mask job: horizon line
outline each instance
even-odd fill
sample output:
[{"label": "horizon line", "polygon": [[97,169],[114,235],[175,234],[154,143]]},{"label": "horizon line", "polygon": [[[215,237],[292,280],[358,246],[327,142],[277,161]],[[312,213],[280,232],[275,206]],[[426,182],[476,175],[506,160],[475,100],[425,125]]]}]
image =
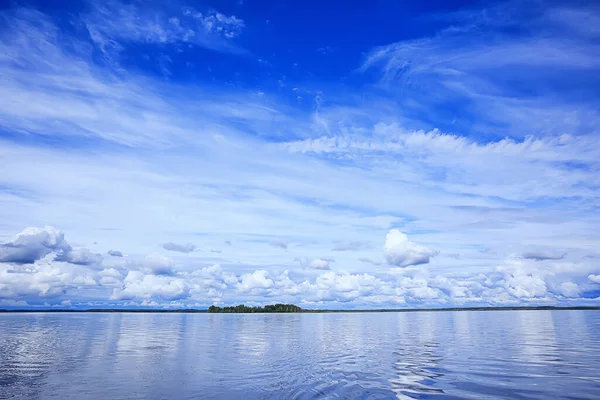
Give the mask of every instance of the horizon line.
[{"label": "horizon line", "polygon": [[[550,311],[557,310],[573,311],[580,310],[600,310],[600,306],[511,306],[495,307],[457,307],[435,308],[408,308],[358,309],[353,310],[339,309],[304,309],[298,312],[267,312],[261,311],[252,313],[244,312],[214,312],[210,314],[272,314],[277,313],[290,314],[313,313],[345,313],[390,312],[435,312],[468,311],[525,311],[546,310]],[[91,308],[89,309],[0,309],[0,313],[33,313],[37,312],[60,313],[112,312],[115,313],[192,313],[209,313],[208,308],[204,309],[187,308],[167,309],[122,308]]]}]

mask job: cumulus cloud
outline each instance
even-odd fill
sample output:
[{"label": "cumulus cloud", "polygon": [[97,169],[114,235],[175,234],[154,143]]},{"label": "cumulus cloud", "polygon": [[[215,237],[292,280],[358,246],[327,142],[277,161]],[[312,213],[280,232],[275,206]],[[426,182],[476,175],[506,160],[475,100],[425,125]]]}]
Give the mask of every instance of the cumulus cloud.
[{"label": "cumulus cloud", "polygon": [[50,226],[43,227],[45,228],[29,227],[27,228],[7,242],[0,244],[0,262],[8,262],[20,264],[32,263],[55,251],[69,251],[70,247],[64,238],[64,233]]},{"label": "cumulus cloud", "polygon": [[72,248],[64,238],[64,233],[50,226],[47,226],[43,228],[31,227],[18,234],[11,240],[0,245],[0,262],[9,262],[19,264],[28,264],[33,263],[52,253],[55,254],[54,260],[81,265],[86,265],[99,264],[103,259],[102,255],[92,252],[88,249],[84,248]]},{"label": "cumulus cloud", "polygon": [[528,259],[537,261],[552,260],[558,260],[563,259],[566,255],[566,253],[560,253],[555,251],[543,250],[531,250],[533,251],[528,251],[521,254],[521,258]]},{"label": "cumulus cloud", "polygon": [[93,272],[83,266],[67,263],[55,262],[46,258],[37,261],[32,264],[23,265],[0,263],[0,298],[17,299],[24,297],[33,298],[48,298],[60,296],[76,290],[83,294],[86,286],[96,286],[96,281],[92,278]]},{"label": "cumulus cloud", "polygon": [[409,240],[407,235],[396,229],[392,229],[387,233],[384,248],[385,255],[388,264],[400,267],[405,267],[409,266],[429,263],[431,257],[433,257],[438,254],[438,252],[416,243]]},{"label": "cumulus cloud", "polygon": [[237,286],[237,290],[242,293],[260,292],[265,289],[268,289],[274,286],[273,280],[268,277],[268,272],[264,270],[257,270],[252,273],[244,274],[241,276],[241,280]]},{"label": "cumulus cloud", "polygon": [[282,238],[278,238],[270,241],[269,244],[270,245],[274,247],[282,248],[283,249],[287,249],[288,247],[289,241],[286,239]]},{"label": "cumulus cloud", "polygon": [[175,300],[189,297],[189,285],[185,280],[177,277],[167,276],[159,276],[145,273],[141,271],[129,271],[123,282],[123,288],[114,289],[110,297],[111,300],[146,299],[157,298],[167,300]]},{"label": "cumulus cloud", "polygon": [[316,258],[310,261],[309,265],[310,267],[315,269],[326,270],[330,268],[330,265],[334,260],[327,258]]},{"label": "cumulus cloud", "polygon": [[391,288],[390,284],[370,274],[353,274],[345,272],[337,273],[333,271],[327,271],[317,277],[314,284],[315,289],[312,295],[315,299],[329,301],[338,301],[342,302],[353,301],[360,297],[364,298],[375,295],[384,294]]},{"label": "cumulus cloud", "polygon": [[218,263],[214,265],[202,268],[194,271],[188,274],[182,274],[190,284],[190,295],[194,297],[209,297],[211,303],[220,303],[228,290],[234,289],[239,282],[238,277],[233,273],[228,271],[224,271]]},{"label": "cumulus cloud", "polygon": [[29,303],[25,301],[21,300],[5,299],[0,299],[0,306],[19,307],[28,307]]},{"label": "cumulus cloud", "polygon": [[202,268],[193,272],[190,274],[191,280],[196,280],[196,278],[200,278],[201,287],[206,287],[220,289],[225,289],[230,285],[234,285],[238,283],[238,278],[234,273],[223,270],[219,264],[214,264],[214,265]]},{"label": "cumulus cloud", "polygon": [[99,272],[99,281],[102,286],[109,288],[117,287],[121,286],[122,280],[122,275],[120,271],[114,268],[106,268]]},{"label": "cumulus cloud", "polygon": [[54,252],[55,254],[54,260],[81,265],[88,265],[97,264],[102,261],[102,255],[92,252],[88,249],[84,248],[72,248],[65,239],[64,233],[50,226],[42,228],[32,227],[27,228],[9,241],[0,245],[0,262],[9,262],[19,264],[28,264],[33,263]]},{"label": "cumulus cloud", "polygon": [[80,265],[90,265],[99,264],[102,262],[103,258],[101,254],[93,253],[89,249],[83,248],[70,248],[59,252],[54,260],[59,261],[67,262]]},{"label": "cumulus cloud", "polygon": [[123,257],[123,256],[122,252],[115,250],[109,250],[108,253],[110,256],[117,257]]},{"label": "cumulus cloud", "polygon": [[538,273],[530,273],[521,270],[505,274],[504,280],[498,282],[498,284],[503,286],[509,294],[516,298],[541,298],[546,296],[548,287],[544,277]]},{"label": "cumulus cloud", "polygon": [[[249,271],[241,274],[223,269],[218,263],[191,271],[178,269],[172,260],[157,253],[129,261],[109,258],[103,260],[87,249],[72,248],[62,240],[62,244],[51,246],[54,250],[32,263],[0,262],[0,299],[8,300],[6,307],[17,307],[17,301],[24,299],[45,299],[59,306],[63,300],[71,299],[75,305],[93,295],[98,305],[117,300],[125,305],[151,305],[157,307],[170,305],[202,307],[210,303],[227,304],[265,298],[336,308],[342,304],[378,307],[421,307],[447,305],[478,305],[537,304],[550,301],[573,302],[585,295],[595,283],[600,283],[600,275],[589,274],[596,271],[593,261],[542,263],[522,257],[509,257],[498,267],[460,276],[432,275],[427,268],[396,268],[374,273],[353,273],[329,270],[333,260],[325,257],[301,259],[302,265],[318,270],[309,274],[304,271],[288,271],[280,272],[263,269]],[[401,266],[416,265],[436,252],[412,242],[398,230],[390,230],[386,239],[386,257],[391,257],[391,264]],[[9,243],[24,241],[13,239]]]},{"label": "cumulus cloud", "polygon": [[189,253],[195,250],[196,246],[190,243],[184,244],[179,244],[171,242],[169,242],[162,245],[162,246],[165,250],[178,252],[185,253]]},{"label": "cumulus cloud", "polygon": [[173,264],[173,260],[159,254],[154,253],[147,256],[141,264],[144,267],[152,274],[157,275],[174,275]]},{"label": "cumulus cloud", "polygon": [[426,286],[422,286],[418,287],[411,288],[406,290],[406,295],[413,299],[416,299],[420,300],[425,299],[436,299],[441,297],[441,293],[439,289]]},{"label": "cumulus cloud", "polygon": [[572,282],[563,282],[559,287],[559,288],[558,292],[564,296],[570,298],[576,298],[580,296],[580,291],[579,287],[576,283]]}]

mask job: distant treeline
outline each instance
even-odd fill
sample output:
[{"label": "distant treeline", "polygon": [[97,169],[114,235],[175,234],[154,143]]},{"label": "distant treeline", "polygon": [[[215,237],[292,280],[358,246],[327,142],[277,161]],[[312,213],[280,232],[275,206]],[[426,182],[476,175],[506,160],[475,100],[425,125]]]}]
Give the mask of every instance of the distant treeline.
[{"label": "distant treeline", "polygon": [[362,313],[366,312],[370,313],[379,312],[437,312],[460,311],[520,311],[535,310],[539,311],[582,310],[595,310],[600,311],[600,306],[570,306],[566,307],[546,306],[502,307],[484,307],[450,308],[412,309],[373,309],[351,310],[321,309],[302,309],[297,306],[289,304],[276,304],[263,307],[249,307],[241,305],[233,307],[220,307],[212,306],[207,309],[196,309],[186,308],[174,309],[134,308],[92,309],[0,309],[0,313],[34,313],[38,312],[65,313],[78,313],[82,312],[103,313],[203,313],[211,312],[216,313],[270,313],[275,312],[300,313]]},{"label": "distant treeline", "polygon": [[213,305],[208,308],[208,313],[296,313],[303,312],[303,309],[295,305],[291,304],[280,304],[268,305],[261,307],[249,307],[244,305],[240,305],[228,307],[218,307]]}]

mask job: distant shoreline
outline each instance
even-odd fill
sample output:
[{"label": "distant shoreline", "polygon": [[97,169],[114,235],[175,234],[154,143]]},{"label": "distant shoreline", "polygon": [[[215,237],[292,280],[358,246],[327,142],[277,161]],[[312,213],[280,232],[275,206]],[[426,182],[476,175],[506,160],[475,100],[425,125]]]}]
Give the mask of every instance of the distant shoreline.
[{"label": "distant shoreline", "polygon": [[[530,307],[473,307],[459,308],[399,309],[381,309],[359,310],[340,310],[318,309],[304,309],[300,312],[227,312],[218,312],[210,314],[302,314],[327,313],[395,313],[418,312],[443,312],[466,311],[554,311],[593,310],[600,310],[600,306],[583,306],[561,307],[548,306]],[[67,309],[0,309],[0,313],[204,313],[209,314],[208,309],[143,309],[126,308],[122,309],[83,309],[79,310]]]}]

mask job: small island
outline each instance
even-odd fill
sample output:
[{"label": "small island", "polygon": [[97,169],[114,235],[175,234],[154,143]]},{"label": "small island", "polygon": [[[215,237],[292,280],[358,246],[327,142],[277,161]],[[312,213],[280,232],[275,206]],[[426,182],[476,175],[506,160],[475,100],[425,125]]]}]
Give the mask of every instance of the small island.
[{"label": "small island", "polygon": [[213,305],[208,308],[208,313],[299,313],[305,311],[298,306],[291,304],[283,304],[279,303],[272,305],[267,305],[263,307],[251,307],[243,305],[232,306],[228,307],[218,307]]}]

